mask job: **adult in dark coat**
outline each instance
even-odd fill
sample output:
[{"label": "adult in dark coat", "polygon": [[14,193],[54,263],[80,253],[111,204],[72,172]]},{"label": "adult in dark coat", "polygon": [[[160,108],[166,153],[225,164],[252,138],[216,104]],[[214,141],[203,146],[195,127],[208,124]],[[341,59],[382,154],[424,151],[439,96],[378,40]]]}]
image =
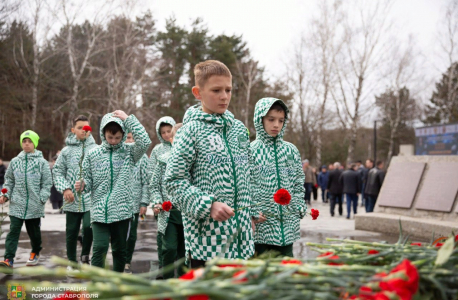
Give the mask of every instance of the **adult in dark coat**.
[{"label": "adult in dark coat", "polygon": [[357,214],[358,197],[361,189],[361,176],[357,169],[356,164],[352,164],[350,168],[342,173],[339,179],[340,182],[343,186],[343,192],[346,196],[347,202],[347,219],[350,219],[352,205],[353,207],[353,214]]},{"label": "adult in dark coat", "polygon": [[377,166],[369,171],[368,176],[366,183],[365,190],[365,194],[367,195],[366,208],[366,212],[373,212],[378,196],[384,180],[385,174],[383,170],[384,165],[382,161],[377,161]]},{"label": "adult in dark coat", "polygon": [[342,170],[340,170],[340,163],[336,162],[334,165],[334,170],[330,171],[329,173],[328,180],[328,184],[327,188],[330,195],[330,208],[331,216],[334,216],[334,213],[336,202],[339,206],[339,215],[342,215],[343,211],[342,207],[342,203],[343,199],[342,200],[343,187],[339,180],[342,173]]},{"label": "adult in dark coat", "polygon": [[321,167],[321,171],[318,176],[317,180],[318,184],[321,189],[322,201],[323,203],[327,203],[329,198],[329,194],[327,191],[328,180],[329,174],[327,171],[327,169],[326,165],[324,165]]}]

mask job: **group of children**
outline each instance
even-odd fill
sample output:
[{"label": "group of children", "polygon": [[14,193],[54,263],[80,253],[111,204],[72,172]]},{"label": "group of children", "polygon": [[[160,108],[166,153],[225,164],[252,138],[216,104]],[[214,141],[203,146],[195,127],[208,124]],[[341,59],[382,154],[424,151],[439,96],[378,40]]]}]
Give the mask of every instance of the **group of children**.
[{"label": "group of children", "polygon": [[[31,130],[22,133],[20,140],[23,151],[11,161],[5,177],[6,192],[0,198],[0,204],[10,200],[10,231],[6,238],[5,259],[0,264],[12,268],[21,228],[24,221],[32,244],[32,252],[26,265],[37,265],[41,248],[40,218],[44,216],[44,205],[49,196],[52,181],[65,200],[67,258],[72,261],[77,262],[76,248],[79,231],[82,223],[83,246],[81,253],[81,262],[103,267],[110,242],[113,256],[113,270],[120,272],[131,272],[130,264],[136,241],[138,220],[151,204],[158,221],[158,243],[159,264],[165,267],[186,256],[189,268],[201,267],[209,260],[217,256],[233,259],[246,259],[269,250],[275,250],[286,256],[293,256],[292,244],[300,237],[300,219],[304,217],[307,207],[304,201],[304,178],[299,151],[294,145],[283,140],[290,112],[283,101],[273,98],[262,98],[255,106],[254,123],[256,130],[256,140],[250,143],[248,128],[228,111],[232,87],[232,76],[228,68],[219,61],[209,60],[195,65],[195,86],[191,89],[194,96],[201,103],[188,108],[181,123],[177,125],[171,117],[163,117],[156,123],[156,132],[161,143],[154,147],[149,160],[145,154],[151,143],[146,131],[134,115],[127,116],[123,111],[118,110],[103,117],[100,128],[101,145],[97,145],[88,131],[83,129],[90,124],[86,117],[80,116],[74,120],[72,131],[67,137],[66,144],[55,164],[52,178],[49,165],[37,148],[39,136]],[[274,194],[281,189],[288,190],[292,198],[288,205],[280,205],[273,201]],[[171,201],[172,209],[162,209],[162,203]],[[173,278],[175,271],[163,273],[164,278]],[[89,261],[91,246],[93,253]]]}]

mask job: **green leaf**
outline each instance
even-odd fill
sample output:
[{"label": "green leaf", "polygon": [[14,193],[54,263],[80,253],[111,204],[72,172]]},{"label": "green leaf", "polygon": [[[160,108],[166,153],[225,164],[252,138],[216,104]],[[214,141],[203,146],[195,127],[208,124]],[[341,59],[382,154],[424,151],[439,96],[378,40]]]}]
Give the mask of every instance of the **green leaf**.
[{"label": "green leaf", "polygon": [[435,265],[442,265],[447,262],[449,258],[453,252],[454,246],[454,236],[453,236],[446,240],[446,241],[442,247],[438,250],[437,257],[435,263]]}]

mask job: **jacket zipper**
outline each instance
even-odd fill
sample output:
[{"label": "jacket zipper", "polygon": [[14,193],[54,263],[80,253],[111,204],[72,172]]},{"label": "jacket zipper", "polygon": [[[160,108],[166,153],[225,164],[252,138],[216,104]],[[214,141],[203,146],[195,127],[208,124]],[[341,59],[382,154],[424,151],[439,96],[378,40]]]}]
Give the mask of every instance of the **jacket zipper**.
[{"label": "jacket zipper", "polygon": [[26,206],[23,219],[26,219],[27,211],[28,211],[29,195],[28,187],[27,176],[28,160],[28,156],[26,152],[25,157],[26,157],[25,172],[25,178],[26,196]]},{"label": "jacket zipper", "polygon": [[[231,150],[228,143],[226,129],[227,131],[227,124],[225,119],[223,117],[224,126],[223,135],[229,155],[231,159],[232,168],[233,172],[234,190],[235,193],[234,198],[234,208],[237,227],[237,232],[240,226],[239,221],[238,212],[237,197],[238,191],[236,177],[236,170],[234,161]],[[241,250],[240,246],[241,244],[240,238],[240,234],[238,234],[237,239],[237,246],[238,258],[241,258]]]},{"label": "jacket zipper", "polygon": [[[274,147],[275,159],[277,178],[277,183],[278,189],[281,189],[281,180],[279,172],[278,160],[277,151],[277,142],[276,144],[277,138],[275,138],[274,141]],[[282,246],[285,246],[285,238],[283,224],[283,220],[282,205],[280,205],[280,220],[281,224],[280,229],[281,227],[282,242]]]},{"label": "jacket zipper", "polygon": [[111,175],[110,182],[110,191],[107,198],[105,206],[105,223],[108,223],[108,203],[112,192],[113,184],[113,165],[112,161],[113,149],[110,149],[110,171]]}]

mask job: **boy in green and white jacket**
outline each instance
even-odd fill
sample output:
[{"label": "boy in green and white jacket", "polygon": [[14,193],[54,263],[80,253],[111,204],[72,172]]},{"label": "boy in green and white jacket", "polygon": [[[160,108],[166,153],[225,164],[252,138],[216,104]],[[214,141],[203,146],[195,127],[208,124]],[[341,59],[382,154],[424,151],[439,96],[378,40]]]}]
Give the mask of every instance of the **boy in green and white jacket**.
[{"label": "boy in green and white jacket", "polygon": [[[91,193],[91,218],[93,234],[93,255],[91,261],[92,266],[104,267],[105,259],[111,239],[111,243],[113,259],[113,271],[124,272],[126,260],[126,247],[130,223],[133,215],[132,206],[132,169],[137,162],[141,160],[151,143],[147,132],[134,115],[127,116],[123,111],[118,110],[103,116],[100,128],[100,133],[102,144],[93,149],[85,158],[83,164],[83,182],[76,181],[75,186],[76,191],[83,190]],[[133,133],[135,144],[125,144],[127,130]]]},{"label": "boy in green and white jacket", "polygon": [[[87,117],[81,115],[74,119],[72,130],[68,135],[66,139],[66,147],[63,148],[52,170],[53,176],[54,184],[58,192],[62,193],[65,203],[63,209],[66,214],[66,238],[67,256],[70,261],[77,262],[77,240],[82,222],[82,239],[81,262],[89,264],[89,256],[93,238],[90,215],[91,204],[90,193],[83,193],[78,194],[74,189],[75,182],[80,179],[80,161],[84,150],[84,154],[86,155],[97,146],[94,139],[90,133],[83,130],[83,126],[89,126],[89,121]],[[67,269],[71,270],[70,265]]]},{"label": "boy in green and white jacket", "polygon": [[[184,232],[181,212],[175,208],[170,211],[160,211],[158,215],[158,232],[162,238],[162,261],[160,264],[163,266],[168,266],[172,264],[177,260],[185,257],[185,245]],[[151,202],[156,209],[160,209],[163,203],[170,200],[167,194],[163,179],[166,171],[167,161],[171,153],[170,151],[163,154],[157,158],[157,161],[151,181],[150,187],[151,191]],[[171,136],[171,141],[173,144],[173,138],[178,130],[182,125],[181,123],[174,125]],[[174,278],[174,269],[162,275],[164,279]],[[179,277],[183,274],[183,270],[180,268],[177,272]]]},{"label": "boy in green and white jacket", "polygon": [[[166,116],[159,119],[156,123],[156,134],[160,142],[153,149],[150,156],[149,167],[149,174],[151,179],[154,172],[158,157],[166,153],[170,152],[172,147],[170,139],[172,130],[176,123],[172,117]],[[158,254],[159,268],[162,268],[162,234],[158,230],[157,235],[157,242]],[[154,214],[157,216],[159,212],[159,209],[154,209]],[[159,222],[158,218],[155,219]]]},{"label": "boy in green and white jacket", "polygon": [[[292,144],[283,140],[283,136],[287,126],[289,110],[281,100],[273,98],[263,98],[256,103],[254,117],[254,123],[256,131],[256,140],[251,143],[251,185],[253,204],[264,203],[260,205],[251,207],[251,212],[256,224],[256,231],[254,237],[257,255],[269,250],[279,251],[283,256],[293,256],[293,243],[300,238],[300,219],[304,217],[307,208],[303,199],[304,191],[303,184],[305,180],[298,149]],[[286,189],[291,195],[291,201],[289,205],[283,206],[274,202],[273,196],[280,189]]]},{"label": "boy in green and white jacket", "polygon": [[[133,203],[132,210],[134,214],[131,225],[129,236],[127,242],[127,246],[126,263],[124,271],[126,273],[132,273],[131,268],[131,262],[137,239],[137,227],[138,229],[139,216],[146,214],[147,208],[150,202],[149,189],[150,177],[148,172],[149,166],[148,167],[149,161],[147,156],[145,153],[142,158],[135,165],[132,170],[133,179],[131,183],[132,185],[132,195]],[[135,143],[133,135],[130,131],[127,135],[126,143],[129,144]]]},{"label": "boy in green and white jacket", "polygon": [[251,205],[249,179],[250,175],[249,164],[250,149],[247,128],[227,110],[231,98],[232,78],[229,69],[219,61],[209,60],[196,65],[194,71],[196,84],[191,91],[201,104],[190,107],[186,112],[182,127],[175,137],[171,155],[167,163],[165,182],[167,192],[173,204],[182,214],[186,243],[186,250],[190,258],[190,268],[202,267],[209,260],[219,255],[228,258],[236,258],[247,259],[253,255],[254,249],[251,220],[248,209],[240,210],[237,209]]},{"label": "boy in green and white jacket", "polygon": [[14,158],[11,161],[5,175],[5,182],[3,187],[8,192],[0,197],[0,204],[10,201],[9,211],[10,223],[10,231],[6,237],[5,248],[4,261],[0,262],[0,266],[13,267],[14,260],[23,223],[24,222],[31,242],[32,250],[29,259],[26,264],[28,266],[33,266],[38,264],[40,252],[42,248],[41,229],[40,231],[41,218],[44,217],[44,206],[50,195],[50,191],[52,186],[52,178],[49,163],[44,159],[41,151],[36,150],[39,140],[39,135],[30,129],[20,135],[20,143],[23,150]]}]

